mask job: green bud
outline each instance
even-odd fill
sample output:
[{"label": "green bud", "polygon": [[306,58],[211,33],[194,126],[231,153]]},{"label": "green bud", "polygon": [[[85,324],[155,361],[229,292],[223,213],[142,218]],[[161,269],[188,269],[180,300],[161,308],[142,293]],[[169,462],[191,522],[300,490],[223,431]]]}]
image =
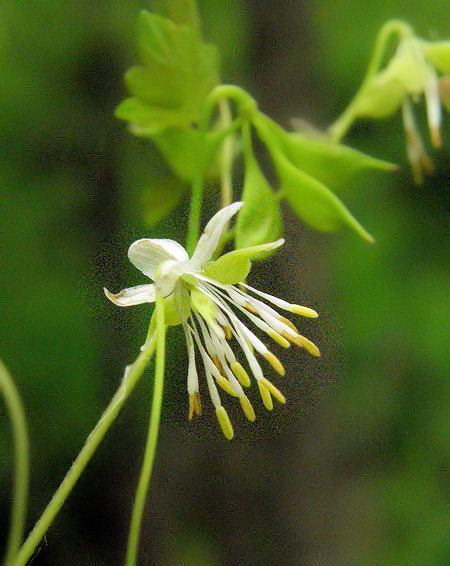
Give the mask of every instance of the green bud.
[{"label": "green bud", "polygon": [[307,223],[318,230],[328,232],[336,231],[347,225],[368,242],[373,243],[374,239],[351,214],[345,206],[324,184],[298,169],[280,152],[273,151],[272,155],[280,181],[282,190],[296,214]]},{"label": "green bud", "polygon": [[398,169],[396,165],[370,156],[344,145],[334,142],[326,137],[317,137],[297,132],[287,132],[268,117],[260,114],[257,119],[257,124],[264,128],[269,136],[277,140],[278,146],[290,162],[298,168],[334,190],[342,192],[351,187],[357,177],[365,171],[370,170],[392,171]]},{"label": "green bud", "polygon": [[423,49],[426,57],[431,64],[440,72],[444,74],[450,74],[450,40],[445,41],[427,42],[423,42]]},{"label": "green bud", "polygon": [[[240,211],[237,220],[235,230],[235,248],[244,248],[259,245],[279,239],[282,233],[282,220],[278,200],[261,170],[253,154],[250,144],[245,148],[245,167],[244,186],[241,199],[245,204]],[[266,253],[261,255],[260,259],[269,255]]]}]

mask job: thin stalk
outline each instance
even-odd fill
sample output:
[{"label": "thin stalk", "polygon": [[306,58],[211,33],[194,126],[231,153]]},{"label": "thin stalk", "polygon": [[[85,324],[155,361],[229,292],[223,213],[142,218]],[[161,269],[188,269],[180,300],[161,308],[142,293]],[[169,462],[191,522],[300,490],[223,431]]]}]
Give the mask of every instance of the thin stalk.
[{"label": "thin stalk", "polygon": [[132,513],[125,564],[128,566],[135,566],[137,558],[138,548],[144,508],[153,469],[159,429],[163,394],[165,363],[165,327],[163,299],[157,292],[156,299],[155,313],[156,319],[156,352],[155,373],[151,411],[148,433],[143,461]]},{"label": "thin stalk", "polygon": [[151,339],[132,365],[127,367],[121,384],[95,427],[89,435],[83,447],[44,511],[12,562],[10,566],[25,566],[60,510],[100,443],[118,415],[124,403],[131,393],[142,375],[154,351],[155,341]]},{"label": "thin stalk", "polygon": [[372,78],[379,69],[383,59],[388,42],[394,34],[401,38],[410,37],[413,33],[412,28],[400,20],[390,20],[384,24],[378,33],[370,62],[365,76],[359,89],[347,107],[334,123],[328,128],[328,132],[334,141],[339,141],[343,138],[354,121],[357,117],[357,105],[369,83]]},{"label": "thin stalk", "polygon": [[0,390],[4,398],[10,417],[13,433],[14,457],[13,490],[9,533],[4,562],[5,566],[11,565],[22,541],[25,524],[29,483],[29,444],[27,424],[24,409],[17,389],[12,378],[3,362],[0,359]]},{"label": "thin stalk", "polygon": [[[221,207],[223,208],[231,204],[233,196],[232,179],[233,151],[233,136],[229,135],[223,142],[220,160],[221,194]],[[219,103],[222,126],[226,129],[231,123],[231,112],[228,100],[222,98]]]},{"label": "thin stalk", "polygon": [[203,184],[209,157],[206,145],[206,136],[211,117],[216,106],[222,99],[230,99],[235,101],[239,106],[241,116],[247,115],[250,116],[256,111],[257,107],[256,101],[241,88],[233,85],[219,85],[211,91],[206,102],[205,109],[199,127],[199,131],[204,141],[205,146],[202,157],[202,161],[199,165],[199,169],[192,186],[192,191],[188,224],[187,242],[186,247],[188,254],[192,255],[197,243],[200,233],[200,228],[201,212],[203,193]]}]

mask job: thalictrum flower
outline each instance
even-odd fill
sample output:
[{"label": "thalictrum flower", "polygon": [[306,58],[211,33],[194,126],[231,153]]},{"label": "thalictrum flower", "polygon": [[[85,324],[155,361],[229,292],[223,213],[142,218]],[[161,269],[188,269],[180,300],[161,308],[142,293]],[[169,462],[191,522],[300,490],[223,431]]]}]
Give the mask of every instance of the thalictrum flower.
[{"label": "thalictrum flower", "polygon": [[[256,353],[265,358],[278,374],[285,375],[284,366],[242,318],[267,335],[281,346],[289,347],[291,343],[305,349],[314,356],[320,356],[318,348],[298,332],[294,325],[275,308],[311,318],[319,316],[313,309],[290,303],[249,286],[245,282],[251,266],[250,258],[262,252],[276,249],[284,243],[283,238],[274,242],[232,251],[212,260],[230,220],[245,203],[237,202],[222,209],[210,219],[191,258],[178,242],[167,239],[140,239],[133,243],[128,250],[128,258],[142,273],[152,279],[154,283],[127,288],[114,295],[105,289],[106,296],[117,305],[125,307],[154,301],[157,293],[164,298],[166,325],[183,325],[188,354],[187,388],[189,396],[189,420],[202,412],[197,361],[202,360],[210,397],[214,406],[219,423],[226,438],[231,439],[234,435],[232,424],[221,401],[218,387],[238,399],[245,415],[249,421],[255,420],[255,412],[244,390],[251,385],[249,372],[256,380],[263,403],[269,411],[273,408],[272,397],[285,404],[285,397],[264,375]],[[246,360],[248,370],[239,362],[240,357]]]}]

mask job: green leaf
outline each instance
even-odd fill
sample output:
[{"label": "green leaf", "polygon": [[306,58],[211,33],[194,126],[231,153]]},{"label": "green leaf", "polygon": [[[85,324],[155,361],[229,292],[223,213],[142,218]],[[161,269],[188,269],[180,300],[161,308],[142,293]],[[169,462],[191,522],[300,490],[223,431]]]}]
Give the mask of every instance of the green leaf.
[{"label": "green leaf", "polygon": [[118,118],[131,122],[130,129],[136,136],[143,137],[152,137],[168,128],[182,125],[187,126],[190,121],[189,116],[184,116],[181,109],[177,108],[173,109],[146,104],[136,98],[127,98],[116,108],[115,114]]},{"label": "green leaf", "polygon": [[423,42],[423,47],[426,57],[431,64],[439,71],[444,74],[450,74],[450,40],[445,41],[427,42]]},{"label": "green leaf", "polygon": [[345,206],[324,184],[298,169],[281,153],[277,151],[272,151],[272,155],[280,181],[282,190],[296,214],[307,223],[318,230],[328,232],[336,231],[346,226],[352,229],[368,242],[373,243],[374,239],[351,214]]},{"label": "green leaf", "polygon": [[182,180],[190,184],[198,174],[199,168],[203,162],[205,152],[208,153],[214,151],[215,145],[215,139],[213,135],[207,135],[205,139],[198,130],[190,127],[188,128],[168,128],[154,136],[153,140],[172,169],[173,172]]},{"label": "green leaf", "polygon": [[[261,170],[249,146],[245,152],[245,168],[244,187],[241,199],[245,204],[239,212],[235,228],[235,248],[244,248],[266,243],[279,239],[282,234],[282,220],[278,200]],[[261,254],[261,259],[269,254]]]},{"label": "green leaf", "polygon": [[397,169],[397,165],[377,159],[344,145],[332,141],[325,137],[321,138],[297,132],[287,132],[264,114],[259,114],[256,120],[255,125],[266,132],[266,136],[270,136],[293,165],[336,191],[344,192],[346,189],[350,189],[359,175],[368,170],[392,171]]},{"label": "green leaf", "polygon": [[142,204],[142,212],[145,220],[149,225],[153,226],[166,216],[176,207],[187,190],[188,186],[170,175],[159,179],[155,179],[150,182],[147,187],[142,190],[141,198]]},{"label": "green leaf", "polygon": [[213,87],[217,85],[219,80],[219,62],[216,47],[202,42],[197,24],[193,27],[186,24],[195,16],[187,14],[191,11],[187,3],[185,7],[187,11],[182,18],[183,24],[178,25],[169,19],[144,11],[140,14],[138,28],[138,46],[142,65],[131,68],[126,74],[126,84],[133,97],[123,102],[116,111],[117,117],[131,122],[133,132],[137,135],[152,137],[168,128],[177,127],[187,127],[198,123],[203,110],[206,98]]}]

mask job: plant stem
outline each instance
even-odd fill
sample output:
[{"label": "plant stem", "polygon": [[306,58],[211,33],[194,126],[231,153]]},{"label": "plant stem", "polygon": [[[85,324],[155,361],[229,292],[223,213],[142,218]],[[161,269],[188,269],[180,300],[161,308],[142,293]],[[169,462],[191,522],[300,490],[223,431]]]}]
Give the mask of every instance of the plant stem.
[{"label": "plant stem", "polygon": [[[231,204],[233,195],[232,180],[233,148],[233,136],[229,135],[223,142],[222,147],[222,151],[220,160],[221,176],[221,207],[223,208]],[[222,126],[226,129],[231,123],[231,113],[229,104],[226,99],[221,99],[219,103]]]},{"label": "plant stem", "polygon": [[204,149],[201,163],[199,165],[198,173],[193,181],[188,226],[187,241],[186,248],[189,255],[192,255],[198,240],[200,233],[200,225],[204,178],[208,164],[209,153],[206,141],[207,130],[215,107],[222,99],[231,99],[238,103],[241,116],[248,115],[249,117],[253,115],[257,108],[256,101],[241,88],[233,85],[219,85],[212,90],[207,99],[203,115],[199,125],[199,132],[204,142]]},{"label": "plant stem", "polygon": [[13,431],[14,459],[13,490],[13,497],[11,510],[10,527],[4,562],[5,566],[10,565],[17,552],[23,537],[25,523],[29,482],[29,446],[28,433],[25,414],[19,394],[12,378],[3,362],[0,359],[0,390],[3,395],[9,413]]},{"label": "plant stem", "polygon": [[95,427],[89,435],[83,447],[44,511],[12,562],[10,566],[25,566],[27,562],[42,539],[66,500],[86,466],[95,452],[98,446],[113,423],[124,403],[133,390],[144,371],[154,351],[155,342],[152,338],[131,366],[127,366],[121,384]]},{"label": "plant stem", "polygon": [[394,34],[401,38],[409,37],[414,34],[412,28],[402,21],[394,19],[385,23],[380,30],[377,37],[370,62],[365,76],[359,89],[345,110],[332,125],[328,128],[328,132],[334,141],[339,141],[343,138],[354,121],[357,117],[357,105],[369,83],[372,78],[379,69],[383,59],[388,42]]},{"label": "plant stem", "polygon": [[154,381],[150,420],[143,463],[137,489],[132,513],[125,564],[128,566],[135,566],[136,563],[143,513],[154,463],[155,454],[158,438],[163,393],[165,362],[165,325],[163,299],[157,292],[156,297],[156,308],[155,312],[156,320],[156,353],[155,376]]}]

